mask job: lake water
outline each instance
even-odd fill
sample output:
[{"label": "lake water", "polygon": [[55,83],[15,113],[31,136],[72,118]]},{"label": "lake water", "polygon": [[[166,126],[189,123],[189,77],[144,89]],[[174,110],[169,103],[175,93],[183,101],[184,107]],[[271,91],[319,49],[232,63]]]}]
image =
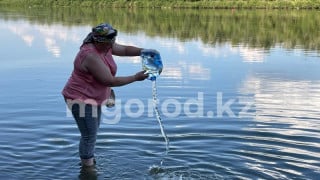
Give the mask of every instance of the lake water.
[{"label": "lake water", "polygon": [[[299,11],[171,10],[144,10],[73,8],[28,8],[7,9],[3,7],[0,11],[0,52],[1,56],[0,79],[0,152],[1,179],[313,179],[320,175],[320,51],[319,11]],[[104,108],[96,149],[97,173],[80,172],[78,153],[79,133],[75,123],[67,109],[61,95],[61,91],[71,72],[74,58],[83,39],[93,26],[104,21],[109,22],[119,30],[118,43],[127,44],[156,49],[161,53],[164,69],[157,81],[158,106],[164,128],[170,142],[168,152],[152,107],[152,82],[147,80],[122,87],[114,88],[117,100],[116,106],[110,109]],[[118,75],[131,75],[141,69],[140,57],[115,57],[118,67]]]}]

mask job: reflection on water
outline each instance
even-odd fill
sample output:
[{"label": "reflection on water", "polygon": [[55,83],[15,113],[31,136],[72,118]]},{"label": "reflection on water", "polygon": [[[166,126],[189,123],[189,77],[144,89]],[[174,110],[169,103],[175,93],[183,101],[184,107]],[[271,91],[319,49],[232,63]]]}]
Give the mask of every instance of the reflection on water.
[{"label": "reflection on water", "polygon": [[[268,50],[280,44],[284,49],[292,49],[296,48],[303,49],[307,51],[320,51],[320,45],[319,41],[320,33],[318,29],[320,21],[319,11],[303,10],[231,10],[219,10],[203,9],[200,11],[193,9],[175,9],[173,12],[172,9],[140,9],[96,8],[68,7],[63,8],[55,7],[45,7],[39,8],[30,6],[24,7],[12,7],[0,6],[0,15],[5,18],[18,19],[24,19],[33,23],[42,22],[42,24],[63,24],[70,27],[74,26],[91,24],[91,26],[95,25],[107,17],[107,21],[123,32],[134,34],[142,32],[152,37],[167,37],[176,38],[180,41],[187,42],[195,39],[200,40],[206,44],[216,45],[225,42],[231,42],[232,45],[244,44],[249,47],[260,47]],[[179,48],[180,52],[184,49]]]},{"label": "reflection on water", "polygon": [[240,92],[246,94],[253,94],[254,102],[256,111],[255,118],[256,121],[262,122],[262,127],[264,124],[264,130],[272,130],[273,126],[268,126],[268,123],[276,123],[285,125],[280,133],[291,135],[300,135],[306,133],[313,136],[313,132],[303,132],[303,130],[318,128],[320,128],[318,122],[320,118],[320,114],[319,110],[320,106],[320,81],[299,80],[271,79],[272,78],[261,76],[249,76],[243,83],[243,87],[240,88]]},{"label": "reflection on water", "polygon": [[80,27],[67,28],[59,24],[55,25],[45,25],[39,24],[33,25],[26,21],[22,21],[14,22],[0,20],[0,29],[8,30],[12,33],[17,35],[27,46],[31,47],[44,46],[48,52],[54,56],[54,57],[59,58],[61,54],[63,43],[67,41],[73,43],[78,44],[82,41],[82,37],[84,36],[82,29],[84,28],[91,29],[88,27],[84,27],[78,28]]},{"label": "reflection on water", "polygon": [[[315,29],[314,24],[319,21],[301,21],[305,18],[319,18],[309,14],[289,13],[272,15],[272,13],[240,12],[236,15],[225,12],[195,11],[163,12],[153,11],[129,12],[130,18],[126,19],[126,13],[110,10],[96,13],[113,12],[107,16],[119,29],[119,36],[116,42],[160,50],[165,69],[157,80],[160,113],[167,135],[170,140],[170,152],[163,158],[163,138],[155,117],[144,111],[140,117],[134,118],[128,115],[127,101],[134,99],[145,103],[143,110],[150,109],[148,100],[152,95],[150,91],[150,81],[132,84],[127,87],[114,88],[118,96],[122,101],[118,107],[121,112],[121,121],[117,124],[102,124],[97,142],[97,163],[96,170],[80,169],[77,151],[79,133],[72,118],[65,115],[66,108],[60,94],[63,86],[70,73],[74,56],[82,40],[97,20],[92,18],[82,25],[73,19],[60,19],[44,23],[42,14],[31,16],[12,16],[0,11],[1,62],[0,73],[4,78],[0,78],[0,124],[2,128],[0,132],[0,166],[2,170],[0,178],[11,179],[182,179],[312,179],[320,174],[320,112],[320,76],[319,72],[320,64],[316,41],[310,39],[306,42],[292,42],[299,39],[304,30],[300,22],[305,22],[308,28]],[[133,74],[141,68],[139,57],[114,57],[119,67],[119,75]],[[256,25],[257,32],[244,28],[247,23]],[[309,32],[307,37],[318,37],[319,30]],[[133,106],[131,113],[140,112],[139,107]],[[203,104],[203,114],[197,114],[198,110]],[[156,23],[151,19],[155,15],[160,18]],[[199,25],[190,29],[188,22]],[[296,19],[298,23],[291,27],[292,19]],[[204,21],[192,22],[200,16]],[[189,17],[189,21],[182,21],[183,17]],[[215,26],[217,22],[224,22],[219,26]],[[179,26],[171,22],[181,22]],[[151,23],[142,26],[141,22]],[[267,34],[261,33],[270,28]],[[283,21],[274,21],[282,17]]]},{"label": "reflection on water", "polygon": [[264,49],[258,48],[253,48],[242,46],[241,46],[237,49],[239,49],[239,54],[241,55],[244,62],[263,62],[265,58],[266,54],[263,50]]},{"label": "reflection on water", "polygon": [[79,180],[97,180],[98,178],[98,171],[95,166],[91,166],[93,167],[81,167],[80,173],[79,176]]}]

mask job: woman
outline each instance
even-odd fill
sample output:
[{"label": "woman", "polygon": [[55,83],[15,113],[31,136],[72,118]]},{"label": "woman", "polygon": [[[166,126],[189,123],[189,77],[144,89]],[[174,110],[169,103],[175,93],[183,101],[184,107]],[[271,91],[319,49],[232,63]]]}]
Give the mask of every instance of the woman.
[{"label": "woman", "polygon": [[141,71],[131,76],[126,76],[120,77],[116,76],[117,66],[113,59],[112,55],[123,56],[140,56],[142,49],[137,47],[121,45],[116,43],[115,40],[118,31],[106,23],[94,27],[84,40],[74,61],[74,68],[72,73],[62,92],[63,95],[73,115],[81,134],[79,146],[79,155],[83,166],[94,166],[94,152],[98,128],[99,128],[101,112],[101,105],[105,104],[111,93],[111,87],[126,85],[133,82],[145,80],[148,76],[145,71]]}]

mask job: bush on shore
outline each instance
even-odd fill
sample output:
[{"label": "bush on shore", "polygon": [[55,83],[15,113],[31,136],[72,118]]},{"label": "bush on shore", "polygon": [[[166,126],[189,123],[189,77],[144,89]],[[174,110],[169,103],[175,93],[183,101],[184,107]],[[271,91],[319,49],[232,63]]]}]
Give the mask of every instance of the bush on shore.
[{"label": "bush on shore", "polygon": [[238,9],[320,9],[320,0],[226,0],[163,0],[159,1],[153,0],[0,0],[0,4],[3,4],[17,6],[71,6],[94,7],[107,7],[130,8],[201,8],[224,9],[229,9],[233,8]]}]

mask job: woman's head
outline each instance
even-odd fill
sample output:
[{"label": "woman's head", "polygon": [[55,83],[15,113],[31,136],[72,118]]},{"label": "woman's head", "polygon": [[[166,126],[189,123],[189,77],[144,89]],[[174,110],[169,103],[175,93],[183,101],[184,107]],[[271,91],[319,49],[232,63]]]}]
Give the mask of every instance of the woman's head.
[{"label": "woman's head", "polygon": [[92,28],[92,30],[87,36],[84,40],[83,43],[108,43],[113,44],[117,35],[117,30],[113,28],[110,24],[106,23],[102,23],[102,24]]},{"label": "woman's head", "polygon": [[110,24],[106,23],[104,23],[92,28],[92,37],[95,42],[102,42],[102,43],[106,42],[110,42],[114,41],[116,36],[117,36],[117,30],[113,28]]}]

